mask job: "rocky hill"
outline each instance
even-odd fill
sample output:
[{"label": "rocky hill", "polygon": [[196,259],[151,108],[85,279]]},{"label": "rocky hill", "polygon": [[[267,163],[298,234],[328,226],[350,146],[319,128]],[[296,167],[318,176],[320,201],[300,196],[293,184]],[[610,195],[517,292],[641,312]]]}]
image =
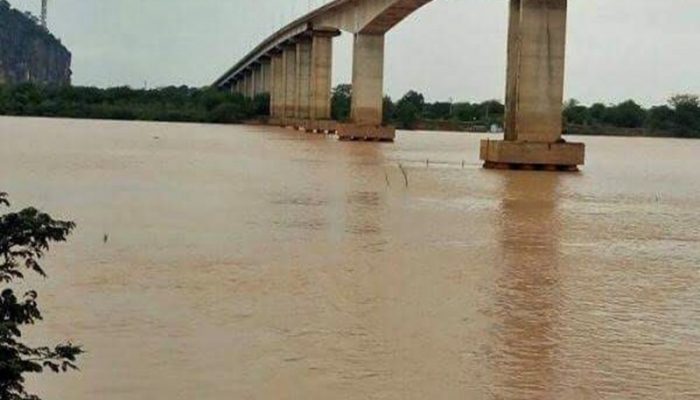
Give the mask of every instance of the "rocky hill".
[{"label": "rocky hill", "polygon": [[31,82],[44,84],[69,85],[71,80],[71,53],[62,45],[60,41],[38,23],[36,18],[12,8],[6,0],[0,0],[0,84],[11,83]]}]

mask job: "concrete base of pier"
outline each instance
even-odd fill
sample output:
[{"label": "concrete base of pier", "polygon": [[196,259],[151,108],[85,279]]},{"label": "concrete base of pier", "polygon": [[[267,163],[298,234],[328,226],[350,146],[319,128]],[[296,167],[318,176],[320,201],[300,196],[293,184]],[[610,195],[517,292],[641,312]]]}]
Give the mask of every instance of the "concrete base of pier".
[{"label": "concrete base of pier", "polygon": [[396,128],[389,126],[373,125],[351,124],[339,123],[337,129],[337,135],[340,140],[365,141],[372,141],[393,142],[396,135]]},{"label": "concrete base of pier", "polygon": [[393,142],[395,138],[395,128],[389,126],[367,125],[348,123],[342,123],[332,120],[315,120],[287,118],[283,119],[271,118],[267,120],[267,124],[287,127],[312,133],[331,134],[336,134],[339,140],[356,141],[372,141]]},{"label": "concrete base of pier", "polygon": [[537,142],[505,141],[482,140],[480,150],[480,157],[484,162],[484,168],[503,169],[516,169],[578,171],[578,165],[583,165],[585,161],[585,145],[581,143],[575,143],[559,142],[555,143]]}]

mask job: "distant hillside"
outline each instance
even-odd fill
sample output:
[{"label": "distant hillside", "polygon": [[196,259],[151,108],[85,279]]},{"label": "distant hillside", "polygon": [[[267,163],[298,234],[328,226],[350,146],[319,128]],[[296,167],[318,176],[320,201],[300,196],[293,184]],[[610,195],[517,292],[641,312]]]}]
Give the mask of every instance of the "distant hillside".
[{"label": "distant hillside", "polygon": [[0,84],[30,82],[46,84],[69,85],[71,81],[71,53],[49,32],[38,24],[36,18],[12,8],[6,0],[0,0]]}]

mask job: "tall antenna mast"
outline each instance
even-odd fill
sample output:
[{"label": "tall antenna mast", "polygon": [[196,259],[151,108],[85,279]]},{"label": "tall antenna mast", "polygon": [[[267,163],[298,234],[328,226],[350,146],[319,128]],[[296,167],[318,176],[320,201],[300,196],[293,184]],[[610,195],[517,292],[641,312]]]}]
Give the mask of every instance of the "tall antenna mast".
[{"label": "tall antenna mast", "polygon": [[45,28],[47,28],[47,4],[48,0],[42,0],[41,11],[41,25]]}]

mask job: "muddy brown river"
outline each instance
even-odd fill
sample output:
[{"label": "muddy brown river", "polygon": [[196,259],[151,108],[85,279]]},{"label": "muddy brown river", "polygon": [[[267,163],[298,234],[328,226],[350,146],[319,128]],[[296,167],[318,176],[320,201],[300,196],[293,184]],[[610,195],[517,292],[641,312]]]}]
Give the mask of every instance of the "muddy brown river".
[{"label": "muddy brown river", "polygon": [[45,262],[50,279],[35,281],[46,320],[31,330],[29,340],[47,344],[69,339],[87,348],[78,373],[31,377],[29,387],[47,400],[258,399],[693,399],[700,398],[700,141],[665,139],[586,137],[589,164],[578,174],[482,170],[478,161],[478,142],[484,135],[448,133],[400,133],[395,144],[339,142],[329,137],[261,127],[28,119],[0,118],[0,190],[9,192],[15,207],[33,205],[79,224],[68,243],[54,247]]}]

